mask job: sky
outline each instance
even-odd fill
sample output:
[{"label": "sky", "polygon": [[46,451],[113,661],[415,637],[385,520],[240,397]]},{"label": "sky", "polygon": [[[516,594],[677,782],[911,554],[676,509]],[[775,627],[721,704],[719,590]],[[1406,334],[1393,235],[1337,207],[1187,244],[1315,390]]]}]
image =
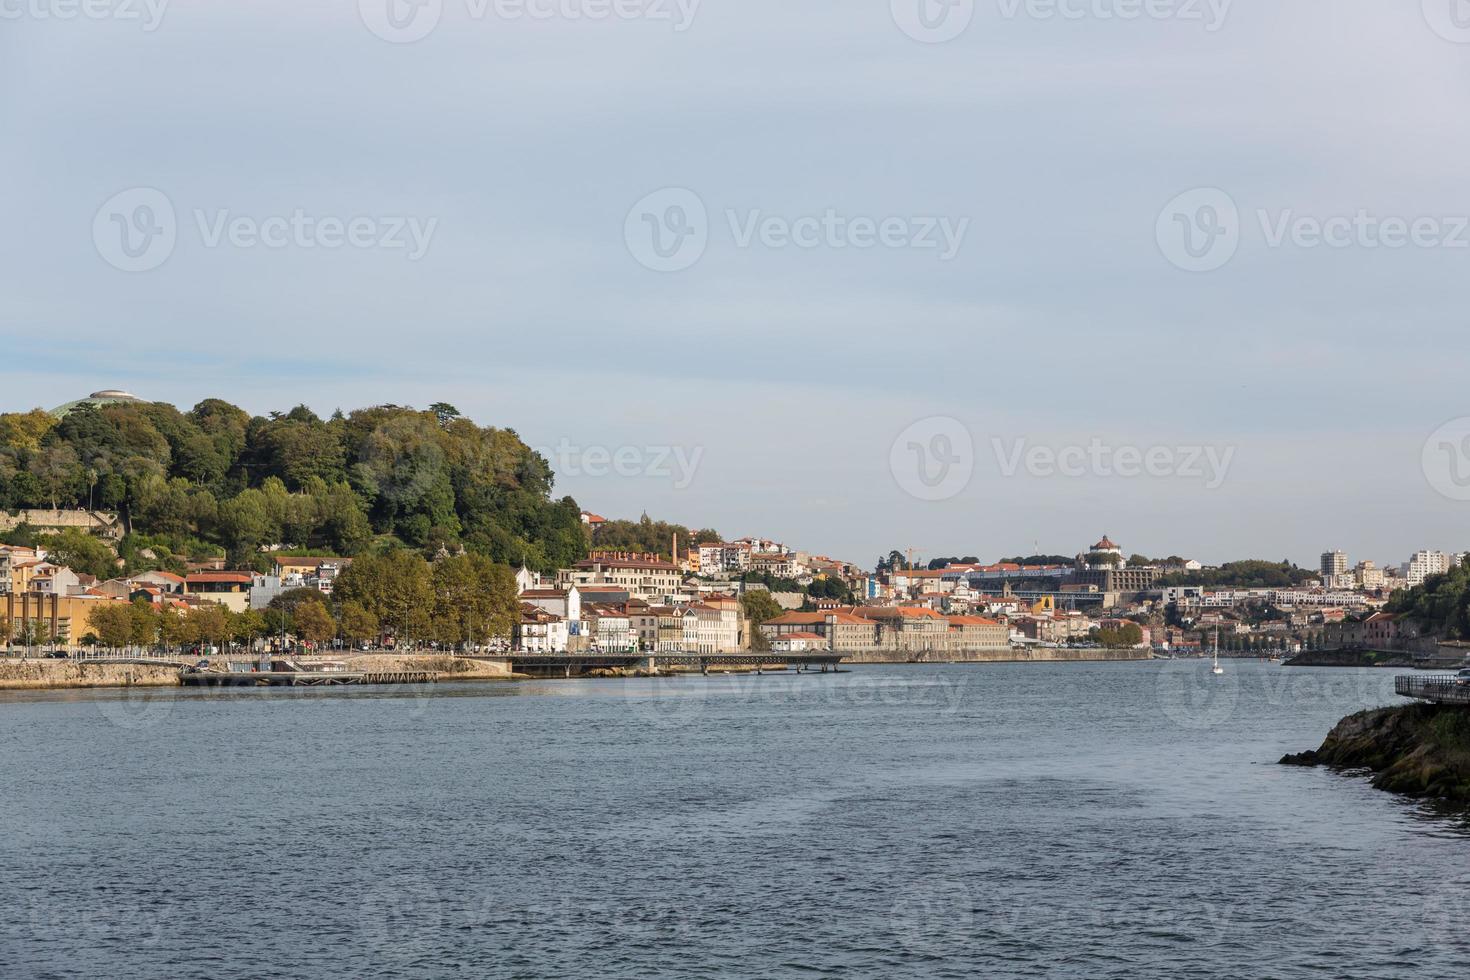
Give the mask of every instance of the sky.
[{"label": "sky", "polygon": [[559,490],[606,517],[652,516],[869,564],[895,547],[926,557],[1080,552],[1106,532],[1129,553],[1315,561],[1323,549],[1395,564],[1417,548],[1470,549],[1470,398],[1466,397],[1470,122],[1470,4],[1454,0],[333,0],[0,0],[0,411],[52,406],[110,386],[183,406],[220,396],[255,412],[449,402],[481,423],[511,428],[552,460]]}]

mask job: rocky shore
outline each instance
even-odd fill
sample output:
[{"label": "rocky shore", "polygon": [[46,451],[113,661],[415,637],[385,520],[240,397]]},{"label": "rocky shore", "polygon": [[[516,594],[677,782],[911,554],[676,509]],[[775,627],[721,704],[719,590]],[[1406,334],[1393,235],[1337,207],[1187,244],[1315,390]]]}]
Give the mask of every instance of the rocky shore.
[{"label": "rocky shore", "polygon": [[1470,803],[1470,708],[1454,705],[1417,704],[1359,712],[1340,721],[1318,750],[1282,757],[1281,765],[1325,766],[1338,770],[1366,770],[1372,773],[1372,784],[1377,788],[1404,795]]}]

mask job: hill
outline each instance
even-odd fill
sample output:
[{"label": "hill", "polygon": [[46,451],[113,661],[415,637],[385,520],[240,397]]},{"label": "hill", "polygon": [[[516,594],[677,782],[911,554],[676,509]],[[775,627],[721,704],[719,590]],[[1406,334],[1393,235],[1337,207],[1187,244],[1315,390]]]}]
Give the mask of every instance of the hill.
[{"label": "hill", "polygon": [[577,503],[571,497],[553,498],[554,476],[548,463],[511,430],[479,426],[448,405],[438,403],[426,411],[392,405],[369,407],[323,419],[304,406],[259,417],[219,399],[206,399],[185,413],[166,403],[137,401],[69,406],[62,418],[40,410],[0,415],[0,508],[93,506],[121,512],[129,534],[121,548],[124,555],[226,553],[232,565],[263,567],[260,546],[277,544],[350,556],[376,545],[404,545],[429,552],[461,546],[501,562],[548,570],[575,562],[586,554],[587,543]]}]

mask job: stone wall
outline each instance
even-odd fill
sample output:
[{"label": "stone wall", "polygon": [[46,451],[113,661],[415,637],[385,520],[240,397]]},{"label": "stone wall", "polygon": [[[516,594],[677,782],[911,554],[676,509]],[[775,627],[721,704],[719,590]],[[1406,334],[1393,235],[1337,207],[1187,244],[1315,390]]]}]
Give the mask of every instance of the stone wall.
[{"label": "stone wall", "polygon": [[0,690],[150,686],[178,686],[178,668],[170,666],[99,663],[72,660],[0,658]]},{"label": "stone wall", "polygon": [[69,510],[25,509],[13,515],[0,509],[0,532],[12,530],[24,524],[35,528],[55,530],[74,528],[90,531],[111,538],[120,537],[123,530],[117,513],[79,509]]}]

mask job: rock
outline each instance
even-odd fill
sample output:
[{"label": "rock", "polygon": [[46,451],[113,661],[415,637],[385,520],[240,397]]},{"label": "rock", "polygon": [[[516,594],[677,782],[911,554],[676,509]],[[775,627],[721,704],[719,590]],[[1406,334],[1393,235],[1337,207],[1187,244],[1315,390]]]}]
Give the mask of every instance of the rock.
[{"label": "rock", "polygon": [[1459,706],[1417,704],[1359,712],[1340,721],[1318,750],[1284,756],[1279,764],[1303,766],[1323,765],[1338,770],[1367,770],[1373,773],[1374,787],[1405,795],[1437,798],[1470,803],[1470,709]]}]

